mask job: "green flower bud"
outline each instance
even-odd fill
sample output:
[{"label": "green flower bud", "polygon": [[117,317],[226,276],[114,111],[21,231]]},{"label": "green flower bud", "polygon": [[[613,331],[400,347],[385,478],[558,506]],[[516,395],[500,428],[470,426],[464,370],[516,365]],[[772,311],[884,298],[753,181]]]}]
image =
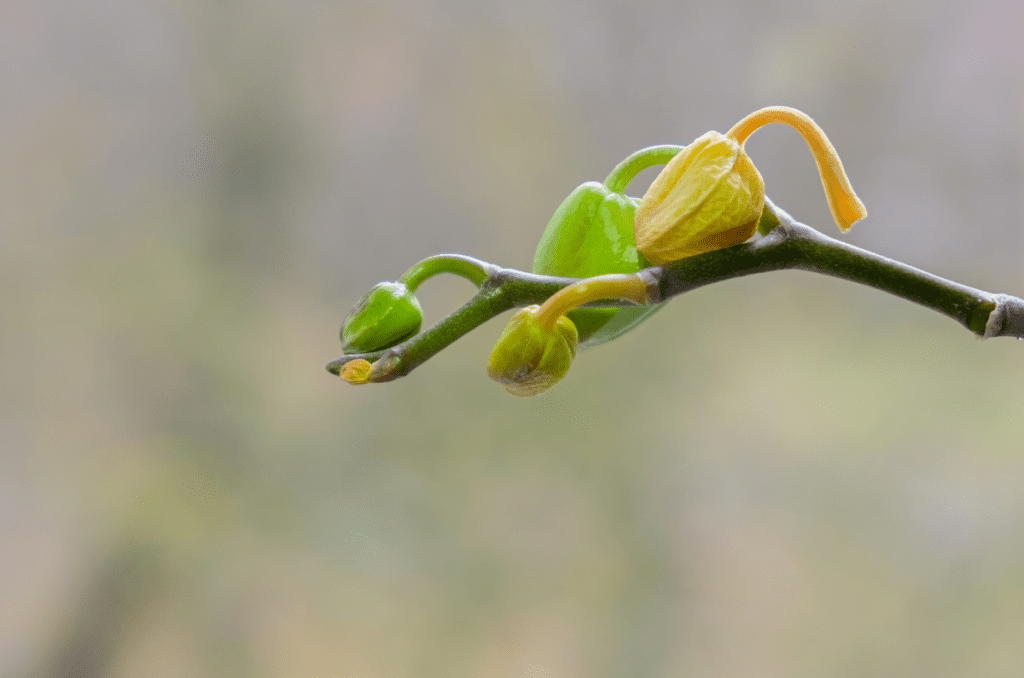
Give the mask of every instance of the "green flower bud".
[{"label": "green flower bud", "polygon": [[578,342],[578,334],[573,322],[563,315],[557,318],[549,328],[537,316],[540,305],[531,305],[514,314],[500,336],[490,357],[487,371],[490,377],[504,386],[509,393],[523,397],[536,395],[550,388],[566,374],[576,354]]},{"label": "green flower bud", "polygon": [[401,282],[381,282],[362,298],[345,319],[341,332],[342,345],[345,353],[362,353],[380,350],[396,345],[418,333],[422,323],[422,309],[414,294]]},{"label": "green flower bud", "polygon": [[[634,240],[634,215],[638,201],[597,182],[586,182],[574,190],[555,211],[538,244],[532,269],[535,274],[585,278],[599,275],[634,273],[650,265],[637,251]],[[661,307],[645,308],[575,309],[568,314],[578,330],[580,346],[586,348],[610,341],[636,326]]]}]

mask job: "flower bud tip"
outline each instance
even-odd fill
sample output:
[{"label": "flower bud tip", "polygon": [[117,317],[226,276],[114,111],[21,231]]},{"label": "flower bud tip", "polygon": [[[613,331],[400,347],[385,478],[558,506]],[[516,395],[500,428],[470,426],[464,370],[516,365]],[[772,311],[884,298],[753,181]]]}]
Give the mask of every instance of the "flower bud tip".
[{"label": "flower bud tip", "polygon": [[371,363],[364,359],[356,359],[348,362],[343,365],[339,373],[340,377],[350,384],[366,384],[369,380],[369,376],[373,367]]}]

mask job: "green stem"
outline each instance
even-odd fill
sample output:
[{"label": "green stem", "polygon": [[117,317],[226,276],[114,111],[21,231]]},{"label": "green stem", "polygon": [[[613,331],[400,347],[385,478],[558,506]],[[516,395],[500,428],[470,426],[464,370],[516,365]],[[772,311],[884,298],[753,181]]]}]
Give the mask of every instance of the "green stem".
[{"label": "green stem", "polygon": [[[662,303],[679,294],[720,281],[773,270],[798,269],[841,278],[867,285],[924,306],[955,320],[980,337],[1008,336],[1024,339],[1024,299],[1003,294],[993,294],[947,280],[908,265],[833,239],[797,221],[766,199],[764,228],[777,224],[764,238],[644,270],[652,279],[650,305]],[[380,352],[344,355],[328,364],[327,369],[336,375],[352,359],[376,360],[370,381],[387,381],[404,375],[471,330],[507,309],[540,303],[579,279],[543,276],[501,267],[467,257],[459,257],[487,274],[478,294],[460,309],[430,329],[401,344]],[[630,302],[605,300],[585,304],[594,307],[622,306]]]},{"label": "green stem", "polygon": [[419,262],[412,267],[399,279],[413,293],[424,281],[438,274],[447,273],[458,275],[467,279],[479,288],[488,277],[487,271],[480,261],[468,256],[453,254],[439,254],[427,258]]},{"label": "green stem", "polygon": [[479,292],[463,306],[427,330],[401,344],[384,350],[359,354],[346,354],[328,364],[326,370],[337,375],[345,364],[353,360],[362,359],[375,364],[370,376],[370,382],[390,381],[404,375],[465,334],[499,314],[512,308],[542,303],[559,290],[579,279],[539,275],[511,269],[505,269],[480,261],[488,275],[487,283],[482,285]]},{"label": "green stem", "polygon": [[645,148],[635,152],[616,165],[605,180],[604,185],[613,192],[624,193],[628,185],[637,174],[643,170],[656,165],[666,164],[685,147],[674,145],[658,145]]},{"label": "green stem", "polygon": [[1017,298],[993,294],[939,277],[911,266],[837,240],[796,221],[766,198],[765,208],[781,226],[760,240],[675,261],[660,267],[660,294],[663,300],[708,284],[752,274],[785,269],[803,270],[845,279],[881,290],[919,304],[953,319],[979,336],[1021,336],[1018,302],[1011,302],[1013,315],[1009,324],[989,331],[987,324],[1001,297],[1004,301]]}]

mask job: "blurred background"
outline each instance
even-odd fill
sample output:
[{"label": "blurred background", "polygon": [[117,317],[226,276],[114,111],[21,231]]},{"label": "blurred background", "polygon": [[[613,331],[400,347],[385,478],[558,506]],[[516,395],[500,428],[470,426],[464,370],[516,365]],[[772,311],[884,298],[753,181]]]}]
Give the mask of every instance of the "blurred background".
[{"label": "blurred background", "polygon": [[[1024,295],[1024,8],[1012,0],[619,2],[421,0],[202,2],[191,0],[43,0],[0,7],[0,676],[6,677],[629,677],[1024,676],[1024,346],[1006,338],[980,342],[953,321],[880,292],[808,273],[780,272],[725,282],[684,295],[629,336],[581,354],[557,388],[535,399],[516,399],[486,378],[486,358],[508,315],[486,324],[398,382],[354,388],[323,370],[340,352],[338,329],[349,308],[377,281],[395,279],[420,258],[448,250],[527,270],[547,219],[568,192],[647,144],[688,142],[768,104],[797,106],[827,131],[870,215],[843,239],[984,290]],[[746,145],[774,201],[802,221],[836,236],[810,153],[794,130],[771,125]],[[456,278],[430,280],[418,294],[431,324],[471,297],[473,286]],[[640,175],[628,192],[641,196],[657,170]]]}]

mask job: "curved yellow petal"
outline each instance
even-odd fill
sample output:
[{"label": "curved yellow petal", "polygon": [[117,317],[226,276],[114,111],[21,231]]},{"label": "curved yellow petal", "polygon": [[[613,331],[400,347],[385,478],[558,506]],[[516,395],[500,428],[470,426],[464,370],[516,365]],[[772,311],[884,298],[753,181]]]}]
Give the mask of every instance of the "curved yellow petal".
[{"label": "curved yellow petal", "polygon": [[726,135],[742,145],[751,134],[762,126],[774,123],[788,124],[797,130],[806,141],[815,159],[833,218],[841,230],[845,232],[855,223],[867,216],[866,208],[855,193],[849,181],[837,152],[823,131],[809,116],[794,108],[778,106],[761,108],[742,119]]}]

